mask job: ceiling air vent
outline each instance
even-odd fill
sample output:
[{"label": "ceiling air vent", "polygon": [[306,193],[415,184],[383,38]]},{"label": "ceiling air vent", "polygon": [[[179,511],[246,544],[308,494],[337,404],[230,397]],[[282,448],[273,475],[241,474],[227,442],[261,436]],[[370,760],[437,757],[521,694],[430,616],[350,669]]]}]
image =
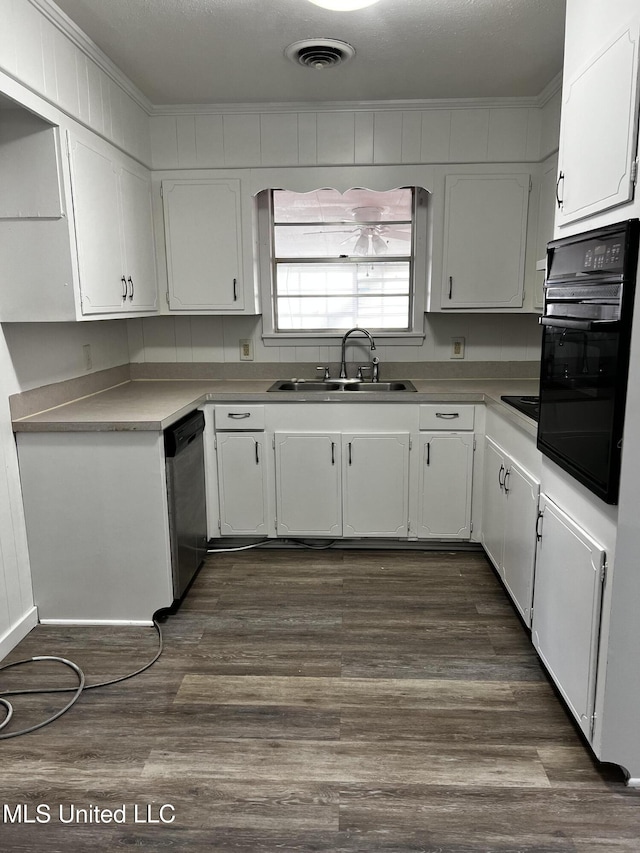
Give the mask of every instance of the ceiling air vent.
[{"label": "ceiling air vent", "polygon": [[339,40],[329,39],[312,39],[298,41],[288,46],[284,52],[286,57],[297,64],[313,69],[320,70],[331,68],[344,63],[352,58],[355,54],[355,49],[347,43]]}]

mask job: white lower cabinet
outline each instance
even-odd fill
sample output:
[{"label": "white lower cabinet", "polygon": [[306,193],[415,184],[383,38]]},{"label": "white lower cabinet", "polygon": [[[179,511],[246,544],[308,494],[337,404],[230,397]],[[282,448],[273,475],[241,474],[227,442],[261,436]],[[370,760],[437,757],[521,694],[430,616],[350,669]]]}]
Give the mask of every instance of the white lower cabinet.
[{"label": "white lower cabinet", "polygon": [[268,535],[272,527],[270,519],[269,481],[266,470],[266,444],[264,432],[217,432],[216,437],[216,445],[220,514],[219,528],[221,535]]},{"label": "white lower cabinet", "polygon": [[276,474],[276,531],[278,536],[323,536],[338,537],[342,535],[342,466],[341,435],[337,433],[276,433],[274,442]]},{"label": "white lower cabinet", "polygon": [[344,509],[344,536],[404,537],[408,535],[409,463],[410,433],[347,433],[342,436],[344,475],[343,499]]},{"label": "white lower cabinet", "polygon": [[[260,406],[244,404],[214,406],[215,452],[212,456],[209,489],[217,482],[210,506],[219,505],[218,529],[221,536],[424,539],[469,540],[471,531],[471,502],[474,454],[473,407],[366,404],[279,404]],[[451,423],[452,418],[460,419],[462,433],[438,430],[438,425]],[[430,431],[419,432],[426,424]]]},{"label": "white lower cabinet", "polygon": [[563,511],[543,495],[540,502],[540,535],[537,558],[532,629],[533,644],[585,735],[591,740],[593,735],[595,694],[602,597],[606,556],[604,549],[596,542]]},{"label": "white lower cabinet", "polygon": [[531,615],[534,572],[536,556],[536,524],[540,483],[490,439],[486,437],[485,444],[482,535],[481,540],[486,552],[494,564],[504,584],[526,625],[531,625]]},{"label": "white lower cabinet", "polygon": [[449,539],[469,539],[471,534],[471,495],[474,443],[474,433],[456,433],[434,432],[420,434],[418,449],[419,478],[415,525],[415,532],[418,538]]}]

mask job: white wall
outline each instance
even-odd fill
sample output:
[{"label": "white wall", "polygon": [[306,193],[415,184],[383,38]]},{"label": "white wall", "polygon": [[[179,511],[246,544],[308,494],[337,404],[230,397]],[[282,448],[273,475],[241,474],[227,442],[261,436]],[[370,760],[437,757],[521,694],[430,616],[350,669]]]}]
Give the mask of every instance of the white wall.
[{"label": "white wall", "polygon": [[[231,363],[240,361],[239,340],[247,337],[253,341],[255,362],[294,362],[320,364],[340,361],[340,347],[315,346],[287,347],[264,346],[261,336],[261,317],[204,317],[186,316],[128,320],[130,360],[135,363],[148,362],[208,362]],[[421,346],[385,346],[377,342],[377,353],[382,362],[449,361],[452,337],[466,337],[466,361],[537,361],[540,353],[540,329],[536,315],[518,315],[426,314],[425,319],[425,339]]]},{"label": "white wall", "polygon": [[16,452],[9,413],[7,379],[11,373],[11,361],[0,331],[0,659],[36,624],[36,615],[33,604],[26,535]]},{"label": "white wall", "polygon": [[141,161],[149,164],[150,148],[148,117],[149,103],[106,56],[53,4],[43,0],[0,0],[0,68],[68,115],[76,119]]},{"label": "white wall", "polygon": [[[14,394],[47,384],[58,382],[129,363],[129,353],[126,320],[115,320],[80,323],[24,323],[6,324],[2,325],[8,358],[4,379],[6,393]],[[89,345],[92,364],[90,369],[86,367],[84,345]]]}]

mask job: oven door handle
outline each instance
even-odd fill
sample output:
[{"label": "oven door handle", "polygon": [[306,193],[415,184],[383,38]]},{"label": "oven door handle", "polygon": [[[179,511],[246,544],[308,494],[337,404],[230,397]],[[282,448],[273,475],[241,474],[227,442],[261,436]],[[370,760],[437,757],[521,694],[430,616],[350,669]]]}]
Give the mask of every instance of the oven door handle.
[{"label": "oven door handle", "polygon": [[541,317],[539,321],[541,325],[546,326],[587,331],[610,330],[616,329],[620,324],[620,320],[586,320],[557,317]]}]

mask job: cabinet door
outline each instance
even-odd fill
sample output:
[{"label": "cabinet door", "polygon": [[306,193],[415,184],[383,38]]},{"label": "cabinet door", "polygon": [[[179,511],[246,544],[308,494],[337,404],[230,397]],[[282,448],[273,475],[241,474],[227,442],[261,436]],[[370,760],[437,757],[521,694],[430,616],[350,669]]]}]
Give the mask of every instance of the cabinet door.
[{"label": "cabinet door", "polygon": [[109,157],[80,140],[70,137],[70,155],[73,204],[82,308],[82,314],[109,313],[122,310],[127,296],[123,248],[119,166]]},{"label": "cabinet door", "polygon": [[471,531],[471,494],[473,455],[473,434],[423,433],[419,439],[419,457],[420,463],[416,534],[420,538],[451,539],[469,539]]},{"label": "cabinet door", "polygon": [[480,175],[448,175],[445,184],[445,227],[442,294],[441,303],[443,308],[459,308],[522,307],[523,301],[525,251],[530,174]]},{"label": "cabinet door", "polygon": [[506,469],[506,458],[504,453],[492,440],[487,438],[485,442],[483,495],[482,508],[482,525],[481,540],[487,554],[497,569],[501,572],[503,558],[505,519],[504,480]]},{"label": "cabinet door", "polygon": [[158,289],[156,273],[151,200],[151,183],[149,177],[123,166],[120,175],[120,183],[124,232],[125,262],[124,269],[127,281],[127,293],[126,310],[131,312],[139,310],[150,311],[157,309],[157,297]]},{"label": "cabinet door", "polygon": [[264,433],[216,433],[219,493],[220,499],[220,535],[267,535],[269,531],[268,500]]},{"label": "cabinet door", "polygon": [[535,308],[543,308],[543,288],[546,272],[546,254],[547,244],[553,239],[556,205],[556,186],[558,161],[556,155],[543,164],[540,182],[540,190],[538,210],[538,217],[535,288],[533,298],[533,304]]},{"label": "cabinet door", "polygon": [[560,147],[560,172],[559,195],[562,201],[558,216],[559,224],[571,222],[629,201],[634,197],[634,161],[636,156],[638,117],[638,67],[639,29],[637,21],[604,46],[565,86],[563,96]]},{"label": "cabinet door", "polygon": [[169,301],[169,309],[194,312],[215,310],[238,311],[243,309],[242,270],[240,181],[231,179],[200,181],[162,181],[166,245]]},{"label": "cabinet door", "polygon": [[506,514],[504,530],[504,541],[501,573],[505,586],[527,626],[531,626],[531,612],[536,545],[536,525],[540,484],[515,462],[508,460],[504,481],[505,505]]},{"label": "cabinet door", "polygon": [[409,451],[409,433],[378,433],[374,434],[343,434],[343,528],[345,536],[375,536],[406,537],[408,533]]},{"label": "cabinet door", "polygon": [[339,434],[328,433],[324,434],[275,434],[277,534],[283,536],[342,536],[341,461],[341,443]]},{"label": "cabinet door", "polygon": [[604,562],[605,554],[602,548],[561,510],[544,496],[541,498],[542,528],[537,556],[532,627],[533,644],[587,738],[592,737],[592,718],[594,707]]}]

